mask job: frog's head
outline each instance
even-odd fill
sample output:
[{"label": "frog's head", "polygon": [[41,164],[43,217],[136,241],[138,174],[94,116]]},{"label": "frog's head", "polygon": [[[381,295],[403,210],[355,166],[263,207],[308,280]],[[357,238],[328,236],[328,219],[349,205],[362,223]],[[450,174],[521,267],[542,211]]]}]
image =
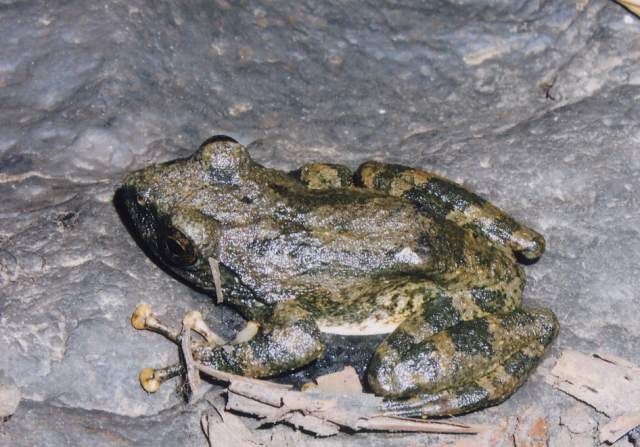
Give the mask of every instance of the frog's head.
[{"label": "frog's head", "polygon": [[191,157],[153,165],[129,174],[117,192],[116,199],[131,229],[141,245],[157,260],[178,276],[197,287],[210,290],[214,288],[210,263],[211,259],[220,259],[219,247],[223,228],[241,224],[249,219],[245,198],[256,188],[255,182],[245,180],[254,163],[243,146],[231,138],[222,135],[207,139]]}]

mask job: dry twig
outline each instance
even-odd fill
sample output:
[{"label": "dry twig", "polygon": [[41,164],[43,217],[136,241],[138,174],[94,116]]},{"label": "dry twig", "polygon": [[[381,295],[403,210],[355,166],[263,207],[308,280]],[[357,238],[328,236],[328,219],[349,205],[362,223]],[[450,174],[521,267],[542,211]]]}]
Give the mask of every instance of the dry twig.
[{"label": "dry twig", "polygon": [[640,16],[640,0],[615,0],[637,16]]},{"label": "dry twig", "polygon": [[[191,330],[196,329],[192,319],[188,316],[184,319],[180,339],[186,374],[186,383],[190,390],[192,398],[198,399],[202,393],[200,373],[228,383],[227,393],[228,397],[227,409],[249,414],[262,419],[266,423],[285,422],[320,436],[329,436],[337,434],[340,430],[359,431],[366,430],[469,434],[478,433],[488,428],[481,425],[462,424],[453,422],[440,422],[406,418],[390,417],[380,414],[382,398],[369,394],[353,393],[354,381],[359,381],[340,374],[319,380],[319,389],[306,392],[291,391],[287,385],[281,385],[266,381],[248,378],[210,368],[194,360],[191,354]],[[341,382],[345,389],[340,392],[328,392],[321,389],[337,381]]]}]

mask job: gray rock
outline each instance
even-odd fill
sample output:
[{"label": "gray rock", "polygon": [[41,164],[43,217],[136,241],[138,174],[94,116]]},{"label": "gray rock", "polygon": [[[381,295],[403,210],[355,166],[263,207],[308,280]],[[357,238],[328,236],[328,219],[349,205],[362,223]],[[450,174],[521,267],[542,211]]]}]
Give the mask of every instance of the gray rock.
[{"label": "gray rock", "polygon": [[636,447],[640,445],[640,427],[636,427],[635,429],[630,432],[628,437],[630,442],[632,443],[634,447]]},{"label": "gray rock", "polygon": [[21,400],[21,394],[19,390],[16,386],[12,384],[8,384],[0,383],[0,420],[8,417],[14,414]]},{"label": "gray rock", "polygon": [[[112,194],[126,171],[188,154],[210,134],[226,133],[250,145],[255,158],[271,166],[290,169],[315,159],[353,165],[370,158],[421,166],[466,184],[547,236],[549,250],[537,264],[528,267],[527,302],[554,308],[563,328],[554,349],[605,350],[640,363],[638,324],[640,188],[640,48],[637,43],[638,20],[613,2],[458,1],[357,3],[303,2],[152,1],[56,2],[3,0],[0,7],[0,316],[0,369],[18,385],[25,400],[0,432],[0,441],[9,445],[66,444],[108,445],[135,441],[173,445],[183,437],[203,446],[196,409],[184,408],[179,393],[170,385],[150,397],[136,383],[139,368],[177,362],[177,349],[157,336],[132,330],[128,319],[137,302],[148,302],[169,322],[177,324],[188,309],[199,309],[222,334],[231,335],[241,324],[236,316],[164,273],[136,246],[113,207]],[[514,412],[534,401],[556,414],[572,403],[535,376],[507,403],[471,417],[484,421]],[[336,338],[337,369],[361,348]],[[360,436],[340,441],[361,445],[395,441],[397,436]],[[332,367],[329,361],[298,376],[298,382]],[[131,431],[157,429],[157,438],[136,438]],[[363,369],[366,355],[355,360]]]}]

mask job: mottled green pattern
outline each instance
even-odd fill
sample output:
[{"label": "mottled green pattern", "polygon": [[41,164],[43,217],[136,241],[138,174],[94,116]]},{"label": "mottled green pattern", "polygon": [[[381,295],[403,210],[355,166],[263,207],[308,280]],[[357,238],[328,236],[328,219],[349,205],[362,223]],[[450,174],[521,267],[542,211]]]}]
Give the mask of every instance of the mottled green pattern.
[{"label": "mottled green pattern", "polygon": [[274,376],[302,366],[323,355],[322,331],[346,334],[389,333],[372,357],[367,373],[370,389],[388,399],[384,410],[389,414],[426,417],[462,413],[502,401],[517,389],[531,372],[557,333],[558,323],[550,310],[523,308],[521,301],[525,278],[516,258],[535,259],[544,251],[544,239],[480,197],[457,184],[430,173],[405,166],[366,162],[353,173],[343,165],[312,162],[289,174],[255,164],[244,147],[228,137],[212,137],[191,157],[157,165],[129,174],[118,193],[137,233],[148,252],[175,274],[203,290],[215,291],[211,262],[219,267],[224,299],[259,327],[253,336],[234,344],[195,348],[193,356],[217,369],[258,377]]}]

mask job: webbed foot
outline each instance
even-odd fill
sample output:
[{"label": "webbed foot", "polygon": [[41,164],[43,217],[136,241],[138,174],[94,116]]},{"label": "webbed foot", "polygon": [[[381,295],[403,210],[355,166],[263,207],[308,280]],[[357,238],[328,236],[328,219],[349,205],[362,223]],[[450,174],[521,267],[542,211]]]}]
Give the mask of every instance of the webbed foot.
[{"label": "webbed foot", "polygon": [[[200,312],[196,311],[189,311],[183,319],[183,327],[182,331],[174,329],[162,322],[153,314],[152,309],[148,304],[142,303],[137,306],[131,317],[131,322],[134,328],[140,330],[147,330],[161,334],[174,343],[181,345],[185,330],[193,330],[202,336],[203,340],[191,340],[191,353],[194,358],[199,359],[204,351],[226,344],[226,340],[211,330],[204,321]],[[150,393],[156,392],[162,383],[172,378],[184,374],[184,366],[179,363],[158,369],[150,368],[143,368],[139,375],[140,383],[144,390]]]}]

